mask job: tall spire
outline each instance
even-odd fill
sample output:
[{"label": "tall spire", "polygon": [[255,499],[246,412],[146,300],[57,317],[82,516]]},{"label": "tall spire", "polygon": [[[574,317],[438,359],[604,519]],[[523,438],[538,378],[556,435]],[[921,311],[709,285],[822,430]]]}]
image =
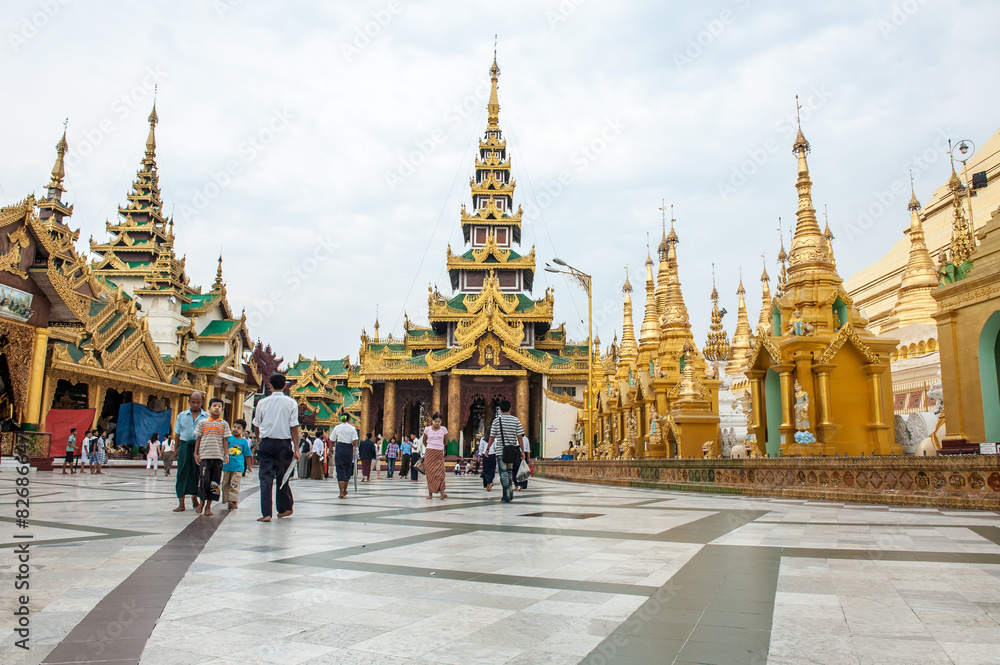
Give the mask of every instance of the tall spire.
[{"label": "tall spire", "polygon": [[910,224],[906,232],[910,241],[910,249],[908,261],[903,273],[896,303],[887,321],[880,329],[880,334],[908,324],[917,323],[937,324],[932,316],[937,310],[937,304],[930,292],[939,285],[939,275],[925,243],[925,238],[919,211],[921,206],[913,190],[913,180],[911,175],[911,198],[907,207],[911,214]]},{"label": "tall spire", "polygon": [[679,239],[674,228],[675,219],[671,218],[671,230],[666,237],[668,260],[668,277],[665,306],[665,315],[661,323],[661,328],[674,327],[683,327],[689,330],[690,324],[680,285],[677,246]]},{"label": "tall spire", "polygon": [[751,329],[749,324],[745,296],[745,291],[741,276],[737,290],[738,302],[737,322],[732,339],[732,346],[731,361],[726,368],[727,373],[734,374],[745,370],[745,365],[750,349],[750,343]]},{"label": "tall spire", "polygon": [[801,108],[796,95],[796,109],[798,130],[792,151],[798,162],[796,189],[798,194],[798,202],[794,235],[788,257],[789,267],[789,278],[795,281],[805,278],[806,268],[817,267],[835,271],[832,261],[832,256],[827,239],[819,228],[812,200],[810,175],[806,156],[810,151],[810,145],[803,135],[797,111]]},{"label": "tall spire", "polygon": [[149,127],[150,125],[149,133],[146,142],[146,150],[145,155],[147,159],[155,159],[156,142],[155,139],[155,128],[158,123],[158,117],[155,104],[155,89],[154,92],[154,103],[150,114],[148,117]]},{"label": "tall spire", "polygon": [[217,292],[222,291],[225,287],[223,279],[223,258],[221,254],[219,254],[217,272],[216,278],[211,291]]},{"label": "tall spire", "polygon": [[499,114],[500,108],[498,100],[498,78],[500,74],[500,69],[497,63],[496,44],[495,41],[494,60],[489,71],[491,78],[491,90],[488,105],[488,124],[487,128],[495,130],[499,128]]},{"label": "tall spire", "polygon": [[762,259],[764,259],[764,268],[760,280],[761,282],[762,296],[761,310],[756,329],[764,334],[771,334],[772,312],[772,301],[769,284],[770,280],[769,276],[766,270],[766,260],[762,253]]},{"label": "tall spire", "polygon": [[633,289],[628,277],[628,269],[626,265],[626,278],[622,289],[624,296],[623,315],[623,334],[620,349],[619,359],[626,365],[630,363],[636,359],[638,354],[638,348],[635,336],[633,314],[633,305],[631,296]]},{"label": "tall spire", "polygon": [[656,297],[656,306],[658,321],[666,314],[667,308],[667,289],[669,278],[669,245],[667,240],[666,227],[666,207],[665,200],[661,200],[661,217],[662,235],[657,251],[659,263],[657,272]]},{"label": "tall spire", "polygon": [[778,221],[778,225],[780,249],[777,258],[777,262],[780,266],[780,270],[778,275],[776,293],[780,297],[783,293],[787,279],[787,267],[786,263],[788,258],[783,242],[781,218],[779,216]]},{"label": "tall spire", "polygon": [[646,270],[646,297],[644,311],[644,317],[641,327],[639,341],[641,350],[650,351],[657,349],[660,338],[659,320],[657,312],[653,271],[653,261],[648,254],[645,264]]},{"label": "tall spire", "polygon": [[55,163],[51,172],[51,178],[47,187],[51,196],[54,191],[65,192],[64,180],[65,176],[65,170],[64,157],[68,150],[67,136],[68,118],[64,123],[64,131],[62,136],[56,146],[57,155]]}]

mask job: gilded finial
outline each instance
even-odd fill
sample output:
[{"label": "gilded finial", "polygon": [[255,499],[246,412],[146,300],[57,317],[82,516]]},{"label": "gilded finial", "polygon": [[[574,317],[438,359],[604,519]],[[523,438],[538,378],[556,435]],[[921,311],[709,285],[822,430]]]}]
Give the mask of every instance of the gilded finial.
[{"label": "gilded finial", "polygon": [[64,131],[62,136],[56,146],[57,153],[57,157],[51,173],[51,179],[47,189],[57,189],[64,192],[64,186],[65,170],[64,157],[68,150],[67,136],[68,126],[68,117],[64,122]]},{"label": "gilded finial", "polygon": [[631,293],[634,289],[630,283],[629,276],[629,271],[627,263],[625,269],[626,273],[626,277],[625,282],[623,286],[622,291],[626,293]]},{"label": "gilded finial", "polygon": [[761,278],[761,281],[769,281],[769,276],[766,269],[766,257],[763,251],[761,255],[763,264],[763,270]]},{"label": "gilded finial", "polygon": [[213,286],[213,290],[216,291],[220,290],[224,287],[223,276],[223,258],[221,252],[218,259],[217,273],[215,282]]},{"label": "gilded finial", "polygon": [[823,234],[829,243],[835,238],[830,229],[828,221],[827,206],[828,205],[824,204],[824,214],[825,226]]},{"label": "gilded finial", "polygon": [[810,152],[810,145],[803,135],[801,127],[800,110],[802,107],[799,101],[798,95],[795,96],[796,106],[796,111],[797,133],[793,146],[793,154],[799,153],[801,149],[804,154]]},{"label": "gilded finial", "polygon": [[745,294],[745,290],[742,281],[742,269],[740,266],[739,271],[739,283],[737,291],[737,295]]},{"label": "gilded finial", "polygon": [[919,210],[921,206],[915,194],[914,183],[914,179],[912,174],[912,170],[910,170],[909,175],[910,175],[911,189],[911,198],[909,202],[907,207],[911,212],[915,210]]}]

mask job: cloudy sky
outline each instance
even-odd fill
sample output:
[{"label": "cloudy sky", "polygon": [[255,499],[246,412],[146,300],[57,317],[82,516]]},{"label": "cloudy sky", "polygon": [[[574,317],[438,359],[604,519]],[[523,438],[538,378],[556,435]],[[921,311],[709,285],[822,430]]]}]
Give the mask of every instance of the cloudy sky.
[{"label": "cloudy sky", "polygon": [[357,357],[361,327],[372,328],[377,306],[383,332],[401,333],[404,309],[417,322],[426,322],[428,283],[448,292],[445,247],[460,248],[459,205],[468,200],[475,142],[483,130],[495,33],[499,36],[501,122],[514,162],[517,201],[525,210],[524,252],[534,243],[540,261],[535,296],[555,287],[557,323],[565,320],[573,338],[585,339],[586,296],[563,278],[540,271],[556,255],[594,276],[595,324],[605,344],[621,326],[621,287],[627,263],[639,287],[648,233],[655,249],[661,231],[661,200],[674,205],[684,294],[698,340],[707,332],[713,261],[730,334],[735,323],[737,281],[742,267],[752,319],[757,317],[762,252],[773,276],[780,216],[787,230],[795,212],[794,96],[799,94],[818,210],[827,205],[839,268],[844,279],[886,252],[908,223],[906,196],[891,193],[913,168],[918,196],[925,201],[950,172],[941,137],[966,138],[981,146],[999,127],[1000,90],[994,84],[1000,53],[1000,4],[986,0],[847,0],[835,3],[767,3],[757,0],[675,1],[547,0],[480,2],[187,0],[165,3],[64,0],[6,0],[1,18],[0,75],[5,101],[0,107],[0,201],[8,205],[45,186],[64,118],[69,117],[68,189],[83,249],[88,236],[103,239],[141,159],[154,83],[158,85],[158,161],[166,208],[174,214],[179,247],[194,283],[210,286],[222,251],[231,304],[247,311],[252,336],[270,343],[285,356]]}]

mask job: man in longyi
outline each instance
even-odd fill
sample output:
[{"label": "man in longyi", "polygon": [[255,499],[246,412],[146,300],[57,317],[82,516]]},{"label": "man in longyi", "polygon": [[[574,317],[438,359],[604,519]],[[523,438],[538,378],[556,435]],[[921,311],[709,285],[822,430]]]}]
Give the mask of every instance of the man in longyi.
[{"label": "man in longyi", "polygon": [[197,510],[200,505],[198,498],[199,468],[194,459],[196,437],[195,428],[200,421],[208,419],[208,415],[202,408],[205,399],[201,392],[195,391],[189,397],[189,408],[178,415],[175,425],[174,436],[176,452],[177,470],[175,481],[176,494],[180,504],[173,512],[181,512],[185,510],[185,498],[190,495],[192,499],[192,505]]}]

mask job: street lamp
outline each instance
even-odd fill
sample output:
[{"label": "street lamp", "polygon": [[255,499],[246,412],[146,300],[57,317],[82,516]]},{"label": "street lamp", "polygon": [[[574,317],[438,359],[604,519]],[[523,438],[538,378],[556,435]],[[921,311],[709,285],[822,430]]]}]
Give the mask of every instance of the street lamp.
[{"label": "street lamp", "polygon": [[[949,138],[949,155],[953,162],[958,160],[962,165],[962,171],[966,193],[966,199],[968,210],[969,220],[969,233],[974,239],[974,226],[971,199],[972,189],[971,182],[969,182],[967,168],[967,162],[975,152],[975,144],[969,140],[961,140],[953,149],[951,140]],[[956,148],[960,154],[958,155],[953,154]]]},{"label": "street lamp", "polygon": [[559,258],[553,258],[552,262],[566,270],[559,270],[546,263],[545,272],[568,275],[576,279],[587,294],[588,300],[588,334],[587,341],[588,363],[588,371],[585,406],[587,418],[586,422],[585,435],[587,442],[588,460],[594,459],[594,415],[593,366],[592,299],[592,277],[585,273],[571,266]]}]

